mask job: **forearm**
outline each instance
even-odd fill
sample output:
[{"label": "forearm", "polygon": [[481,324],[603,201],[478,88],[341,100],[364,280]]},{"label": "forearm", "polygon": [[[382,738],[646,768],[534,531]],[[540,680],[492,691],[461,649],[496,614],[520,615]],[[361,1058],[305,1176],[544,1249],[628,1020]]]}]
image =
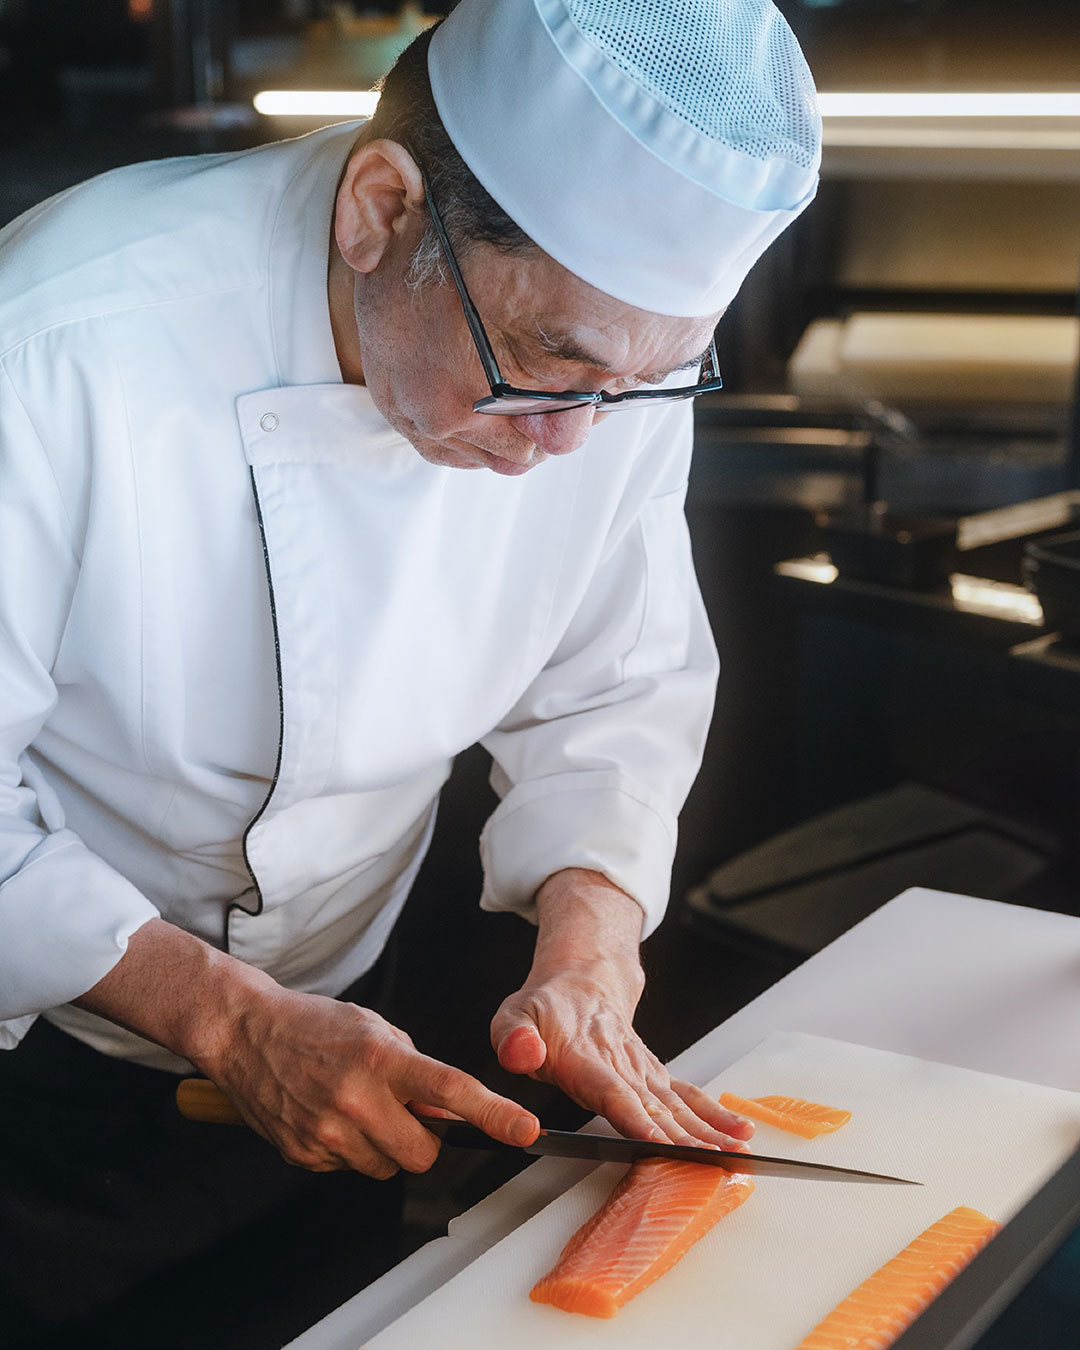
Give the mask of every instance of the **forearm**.
[{"label": "forearm", "polygon": [[147,921],[130,937],[125,955],[102,980],[74,1003],[78,1006],[128,1028],[203,1068],[208,1068],[221,1053],[228,1033],[255,1005],[270,996],[277,987],[270,977],[159,918]]},{"label": "forearm", "polygon": [[288,991],[268,976],[158,918],[147,922],[130,939],[126,953],[109,974],[77,1001],[81,1007],[126,1026],[189,1059],[230,1095],[248,1122],[281,1150],[287,1160],[318,1171],[351,1167],[375,1177],[389,1177],[400,1165],[417,1172],[432,1165],[439,1145],[404,1106],[411,1099],[458,1114],[507,1143],[524,1144],[535,1139],[539,1122],[515,1103],[495,1095],[465,1073],[418,1054],[408,1037],[370,1010],[325,997]]}]

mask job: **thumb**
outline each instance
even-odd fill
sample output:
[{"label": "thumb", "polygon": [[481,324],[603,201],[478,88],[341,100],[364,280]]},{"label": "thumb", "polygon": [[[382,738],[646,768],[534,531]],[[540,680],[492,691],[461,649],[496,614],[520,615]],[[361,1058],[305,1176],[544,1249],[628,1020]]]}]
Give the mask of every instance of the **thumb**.
[{"label": "thumb", "polygon": [[500,1066],[509,1072],[523,1074],[535,1073],[543,1064],[547,1055],[547,1047],[536,1025],[528,1015],[516,1008],[508,1001],[499,1011],[493,1021],[491,1030],[492,1044],[496,1052]]}]

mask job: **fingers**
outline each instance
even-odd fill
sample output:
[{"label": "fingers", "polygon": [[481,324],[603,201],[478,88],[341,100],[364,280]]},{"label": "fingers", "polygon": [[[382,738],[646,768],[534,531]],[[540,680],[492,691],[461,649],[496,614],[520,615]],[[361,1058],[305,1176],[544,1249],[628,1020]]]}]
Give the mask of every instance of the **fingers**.
[{"label": "fingers", "polygon": [[512,1073],[527,1074],[537,1072],[544,1063],[547,1053],[547,1048],[537,1029],[532,1024],[519,1024],[509,1030],[496,1046],[498,1060],[501,1067]]},{"label": "fingers", "polygon": [[289,1014],[289,1035],[277,1034],[283,1015],[278,1007],[268,1032],[250,1040],[247,1057],[234,1056],[232,1080],[221,1084],[240,1103],[244,1116],[293,1164],[316,1172],[349,1168],[377,1178],[388,1178],[400,1169],[419,1173],[431,1167],[438,1155],[441,1142],[406,1108],[406,1101],[424,1103],[431,1111],[463,1117],[507,1143],[532,1143],[539,1131],[539,1121],[517,1104],[491,1092],[471,1076],[419,1053],[407,1035],[372,1011],[315,996],[288,993],[279,1000]]},{"label": "fingers", "polygon": [[649,1140],[660,1143],[683,1141],[673,1139],[657,1116],[664,1117],[666,1113],[660,1103],[648,1093],[633,1089],[629,1084],[617,1080],[600,1096],[598,1109],[615,1131],[630,1138]]},{"label": "fingers", "polygon": [[636,1090],[624,1082],[612,1087],[604,1094],[600,1108],[603,1115],[618,1132],[631,1137],[696,1147],[709,1146],[727,1150],[746,1150],[746,1137],[740,1127],[738,1132],[718,1128],[697,1111],[672,1087],[640,1085]]},{"label": "fingers", "polygon": [[372,1145],[364,1136],[350,1130],[339,1135],[331,1131],[315,1130],[307,1143],[282,1150],[286,1162],[309,1171],[324,1172],[339,1170],[351,1170],[360,1172],[377,1180],[387,1180],[401,1170],[398,1162]]},{"label": "fingers", "polygon": [[279,1149],[286,1163],[311,1171],[355,1170],[377,1179],[387,1179],[399,1171],[399,1162],[372,1141],[365,1130],[345,1107],[329,1103],[319,1111],[292,1111],[286,1098],[269,1115],[262,1111],[257,1113],[259,1132]]},{"label": "fingers", "polygon": [[[375,1114],[365,1129],[364,1143],[390,1164],[392,1169],[384,1175],[393,1175],[399,1168],[414,1174],[424,1173],[433,1165],[439,1154],[441,1143],[433,1133],[425,1128],[400,1102],[394,1100],[386,1103],[383,1109]],[[366,1167],[359,1167],[370,1175],[376,1175]],[[350,1156],[350,1165],[356,1166]]]},{"label": "fingers", "polygon": [[419,1117],[423,1116],[451,1120],[461,1120],[454,1113],[441,1107],[414,1100],[409,1100],[405,1104],[410,1113]]},{"label": "fingers", "polygon": [[536,1117],[518,1104],[491,1091],[465,1072],[414,1052],[400,1080],[407,1097],[427,1101],[461,1117],[502,1142],[520,1146],[534,1142],[539,1133],[540,1125]]},{"label": "fingers", "polygon": [[[646,1102],[646,1110],[656,1125],[660,1127],[672,1142],[692,1146],[710,1146],[724,1149],[745,1148],[745,1139],[719,1128],[703,1117],[702,1112],[708,1113],[703,1103],[698,1111],[684,1099],[673,1083],[653,1084],[653,1102]],[[706,1094],[700,1096],[707,1102]]]},{"label": "fingers", "polygon": [[578,1103],[599,1111],[617,1131],[631,1137],[695,1146],[705,1145],[725,1149],[744,1149],[746,1140],[753,1134],[753,1124],[726,1109],[695,1085],[681,1080],[672,1080],[663,1066],[640,1042],[613,1060],[583,1053],[571,1071],[553,1077]]},{"label": "fingers", "polygon": [[671,1079],[671,1087],[688,1107],[692,1109],[696,1116],[717,1131],[729,1137],[745,1141],[751,1138],[755,1131],[754,1122],[721,1106],[717,1100],[695,1085],[685,1081]]},{"label": "fingers", "polygon": [[517,1104],[488,1090],[477,1080],[458,1069],[417,1052],[410,1043],[397,1042],[385,1047],[381,1065],[385,1090],[376,1109],[368,1098],[363,1104],[365,1120],[363,1129],[366,1140],[376,1151],[410,1173],[427,1171],[438,1156],[440,1142],[434,1133],[424,1127],[405,1103],[422,1102],[433,1114],[465,1119],[508,1143],[531,1143],[539,1132],[539,1121]]},{"label": "fingers", "polygon": [[491,1023],[491,1042],[501,1066],[509,1072],[525,1074],[537,1072],[546,1061],[548,1050],[542,1035],[520,996],[512,996],[503,1002]]}]

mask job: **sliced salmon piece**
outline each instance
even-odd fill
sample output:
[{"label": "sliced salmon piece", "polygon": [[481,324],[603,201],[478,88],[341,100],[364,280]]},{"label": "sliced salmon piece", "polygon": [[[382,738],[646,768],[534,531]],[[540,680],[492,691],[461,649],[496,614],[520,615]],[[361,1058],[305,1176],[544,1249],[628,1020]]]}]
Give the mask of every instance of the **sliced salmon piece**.
[{"label": "sliced salmon piece", "polygon": [[747,1099],[725,1092],[719,1098],[720,1104],[730,1110],[799,1135],[810,1138],[837,1130],[851,1119],[851,1112],[799,1099],[779,1096],[769,1096]]},{"label": "sliced salmon piece", "polygon": [[750,1177],[713,1166],[660,1159],[644,1159],[632,1165],[600,1209],[572,1236],[550,1273],[536,1284],[529,1296],[536,1303],[550,1303],[564,1310],[604,1318],[613,1317],[621,1306],[674,1266],[686,1251],[724,1216],[747,1199],[755,1187]]},{"label": "sliced salmon piece", "polygon": [[1002,1226],[975,1209],[958,1207],[933,1224],[846,1297],[799,1345],[796,1350],[886,1350]]}]

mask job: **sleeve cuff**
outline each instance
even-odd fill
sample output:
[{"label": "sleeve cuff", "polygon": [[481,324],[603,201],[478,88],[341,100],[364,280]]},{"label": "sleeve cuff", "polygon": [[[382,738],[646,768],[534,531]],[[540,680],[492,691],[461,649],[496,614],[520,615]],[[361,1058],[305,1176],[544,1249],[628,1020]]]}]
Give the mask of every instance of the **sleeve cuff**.
[{"label": "sleeve cuff", "polygon": [[565,868],[576,867],[597,871],[637,901],[645,915],[643,937],[656,929],[667,905],[677,832],[676,822],[669,811],[645,789],[614,772],[558,775],[512,789],[488,821],[479,840],[485,880],[480,906],[488,911],[513,911],[536,923],[535,895],[548,876]]},{"label": "sleeve cuff", "polygon": [[0,1020],[14,1019],[64,1004],[88,991],[120,961],[132,933],[160,913],[137,889],[66,830],[49,836],[29,857],[23,867],[0,888]]}]

